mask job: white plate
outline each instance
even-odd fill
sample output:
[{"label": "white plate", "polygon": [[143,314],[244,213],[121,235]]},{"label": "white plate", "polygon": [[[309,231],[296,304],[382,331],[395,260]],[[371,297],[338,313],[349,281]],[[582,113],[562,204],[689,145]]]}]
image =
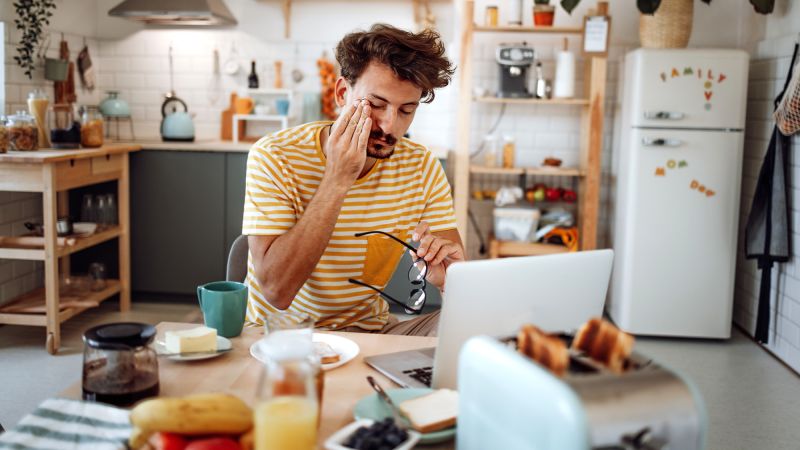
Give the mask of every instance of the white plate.
[{"label": "white plate", "polygon": [[[332,363],[322,365],[323,370],[331,370],[345,364],[357,356],[360,351],[358,344],[351,340],[343,337],[330,334],[320,333],[313,333],[312,338],[312,342],[324,342],[331,346],[334,351],[340,355],[339,361]],[[253,357],[261,362],[265,362],[266,358],[263,350],[261,346],[264,341],[263,339],[254,343],[250,348],[250,352]]]},{"label": "white plate", "polygon": [[[214,358],[227,353],[232,349],[232,344],[230,340],[221,336],[217,336],[217,353],[191,354],[167,356],[167,358],[173,361],[193,361]],[[155,341],[155,347],[157,354],[169,353],[166,348],[164,341]]]}]

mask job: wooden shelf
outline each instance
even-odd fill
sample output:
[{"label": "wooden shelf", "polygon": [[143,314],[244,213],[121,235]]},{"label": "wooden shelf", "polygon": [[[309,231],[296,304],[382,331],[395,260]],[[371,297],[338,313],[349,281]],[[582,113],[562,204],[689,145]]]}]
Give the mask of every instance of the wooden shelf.
[{"label": "wooden shelf", "polygon": [[470,174],[501,175],[520,175],[545,176],[568,177],[581,177],[585,175],[584,171],[578,168],[550,168],[546,167],[532,168],[496,168],[477,166],[470,166]]},{"label": "wooden shelf", "polygon": [[500,32],[523,33],[552,34],[574,34],[583,35],[583,28],[544,26],[535,27],[513,26],[485,26],[475,24],[472,29],[476,32]]},{"label": "wooden shelf", "polygon": [[[45,292],[44,288],[40,288],[23,295],[0,307],[0,322],[6,324],[31,325],[46,326],[46,319]],[[107,299],[121,292],[121,284],[119,280],[109,279],[104,290],[88,292],[83,296],[71,295],[60,295],[59,322],[62,322],[88,309],[94,308]]]},{"label": "wooden shelf", "polygon": [[480,103],[498,103],[532,105],[559,105],[584,106],[589,105],[589,99],[561,98],[546,99],[530,98],[506,98],[487,96],[473,98],[475,99],[473,100]]},{"label": "wooden shelf", "polygon": [[[120,226],[114,226],[85,237],[70,238],[76,242],[71,245],[58,245],[56,253],[57,257],[63,257],[80,251],[106,241],[119,237],[122,233]],[[45,255],[44,244],[32,246],[30,245],[5,245],[0,248],[0,258],[5,259],[38,260],[45,260]]]},{"label": "wooden shelf", "polygon": [[494,167],[474,166],[470,166],[470,173],[473,174],[500,175],[522,175],[526,172],[524,168],[502,168]]},{"label": "wooden shelf", "polygon": [[530,256],[554,254],[565,253],[569,251],[567,247],[561,245],[538,243],[532,243],[509,241],[502,241],[491,238],[489,246],[489,253],[491,258],[521,256]]},{"label": "wooden shelf", "polygon": [[[584,55],[583,88],[583,98],[565,99],[502,98],[491,96],[475,96],[473,88],[475,66],[479,63],[472,57],[479,33],[517,33],[528,42],[552,40],[555,35],[583,35],[583,27],[540,27],[507,26],[489,27],[476,24],[476,8],[474,0],[464,0],[461,12],[459,41],[462,45],[459,58],[459,91],[456,128],[456,145],[454,151],[452,176],[454,209],[457,223],[465,248],[473,254],[478,247],[470,244],[471,238],[469,214],[470,201],[472,194],[471,183],[477,180],[471,174],[497,174],[523,176],[560,177],[564,180],[575,180],[578,199],[575,216],[579,235],[579,250],[591,250],[597,247],[597,231],[600,206],[600,187],[603,144],[608,63],[606,54]],[[474,129],[473,110],[478,104],[495,104],[542,105],[538,112],[545,114],[543,107],[559,105],[579,107],[569,109],[570,113],[580,120],[579,159],[581,167],[568,169],[517,168],[508,171],[498,170],[485,170],[473,167],[470,162],[470,151],[476,147],[471,141]],[[517,254],[539,254],[566,251],[562,248],[532,244],[521,247],[516,244],[510,244]]]}]

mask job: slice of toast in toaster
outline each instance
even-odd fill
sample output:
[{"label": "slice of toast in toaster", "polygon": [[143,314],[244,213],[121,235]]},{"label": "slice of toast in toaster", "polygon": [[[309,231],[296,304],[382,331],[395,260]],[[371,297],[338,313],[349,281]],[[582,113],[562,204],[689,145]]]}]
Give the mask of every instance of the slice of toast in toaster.
[{"label": "slice of toast in toaster", "polygon": [[624,372],[625,364],[632,351],[634,343],[634,337],[620,330],[611,323],[600,318],[592,318],[581,327],[576,334],[572,344],[573,349],[581,351],[594,360],[602,364],[615,373]]},{"label": "slice of toast in toaster", "polygon": [[519,352],[529,357],[551,371],[554,375],[561,376],[566,372],[569,365],[569,355],[566,345],[560,338],[548,335],[533,325],[527,324],[521,327],[517,337],[517,343]]}]

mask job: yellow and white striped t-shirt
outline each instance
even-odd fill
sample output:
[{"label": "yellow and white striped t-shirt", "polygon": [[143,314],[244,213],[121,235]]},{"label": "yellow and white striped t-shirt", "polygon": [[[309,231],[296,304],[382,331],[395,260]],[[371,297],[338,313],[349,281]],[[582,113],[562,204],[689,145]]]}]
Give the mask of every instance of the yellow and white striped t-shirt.
[{"label": "yellow and white striped t-shirt", "polygon": [[[353,278],[383,289],[395,270],[405,248],[395,241],[378,234],[355,238],[357,232],[381,230],[407,242],[418,222],[427,221],[432,231],[455,229],[455,222],[450,187],[440,164],[425,148],[406,139],[399,139],[392,157],[378,161],[366,175],[358,179],[348,192],[330,240],[319,262],[292,302],[289,311],[307,313],[315,318],[317,327],[336,328],[355,326],[369,330],[381,329],[388,321],[388,304],[374,291],[348,282],[348,278]],[[332,122],[313,122],[279,132],[262,138],[251,147],[248,158],[243,230],[244,235],[279,235],[288,231],[302,216],[318,187],[325,171],[325,158],[320,145],[320,132]],[[255,278],[252,260],[248,260],[247,284],[250,290],[246,320],[263,325],[266,315],[277,312],[264,297]]]}]

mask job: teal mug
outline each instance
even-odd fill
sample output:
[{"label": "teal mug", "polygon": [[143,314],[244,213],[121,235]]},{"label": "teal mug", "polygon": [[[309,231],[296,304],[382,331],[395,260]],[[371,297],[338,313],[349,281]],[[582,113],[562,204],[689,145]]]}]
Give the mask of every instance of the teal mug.
[{"label": "teal mug", "polygon": [[203,313],[205,326],[216,329],[219,336],[230,338],[240,335],[244,324],[248,297],[248,290],[246,285],[238,282],[222,281],[205,284],[197,287],[197,293],[200,306]]}]

